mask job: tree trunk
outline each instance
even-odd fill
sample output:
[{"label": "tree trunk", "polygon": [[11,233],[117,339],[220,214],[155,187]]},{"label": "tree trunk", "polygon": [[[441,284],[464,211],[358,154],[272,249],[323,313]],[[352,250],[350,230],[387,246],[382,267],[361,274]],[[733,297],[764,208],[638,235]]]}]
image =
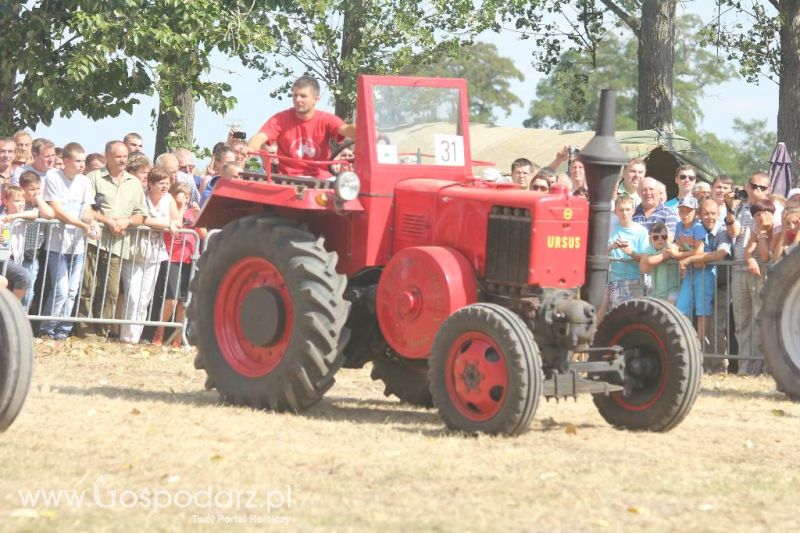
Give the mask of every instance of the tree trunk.
[{"label": "tree trunk", "polygon": [[[157,125],[155,148],[155,157],[178,147],[185,147],[191,149],[193,144],[193,126],[195,115],[195,102],[190,87],[181,83],[176,83],[171,92],[166,98],[162,95],[160,99],[160,106]],[[177,108],[179,112],[174,112],[173,107]]]},{"label": "tree trunk", "polygon": [[676,8],[676,0],[644,0],[642,4],[639,31],[638,60],[638,70],[639,76],[638,85],[637,124],[639,129],[661,129],[665,131],[673,131],[673,78]]},{"label": "tree trunk", "polygon": [[795,182],[800,178],[800,0],[780,0],[780,10],[783,21],[780,33],[781,53],[780,71],[779,102],[777,121],[777,127],[778,141],[786,143],[792,162],[792,171]]},{"label": "tree trunk", "polygon": [[[354,51],[360,49],[363,38],[364,11],[363,0],[348,0],[343,3],[343,23],[340,64],[346,64],[352,56]],[[335,114],[348,122],[353,121],[357,78],[352,74],[345,72],[345,68],[339,70],[337,82],[338,86],[335,93]]]}]

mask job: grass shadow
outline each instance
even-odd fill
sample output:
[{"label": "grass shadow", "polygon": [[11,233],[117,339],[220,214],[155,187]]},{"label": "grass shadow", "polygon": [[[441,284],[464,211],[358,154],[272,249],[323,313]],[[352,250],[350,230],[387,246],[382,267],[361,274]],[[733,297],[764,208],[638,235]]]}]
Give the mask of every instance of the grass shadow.
[{"label": "grass shadow", "polygon": [[424,425],[441,423],[438,414],[432,410],[418,410],[405,406],[399,402],[362,399],[331,395],[325,397],[316,405],[310,409],[298,414],[305,417],[333,421],[347,421],[351,422],[383,425],[387,424]]},{"label": "grass shadow", "polygon": [[203,390],[188,392],[158,391],[108,386],[100,386],[84,388],[72,386],[53,386],[51,391],[63,394],[77,396],[104,396],[111,399],[123,399],[139,401],[150,401],[174,404],[188,404],[200,406],[215,405],[220,405],[217,393]]},{"label": "grass shadow", "polygon": [[775,391],[768,392],[764,391],[743,391],[725,388],[713,389],[701,388],[699,392],[699,396],[705,396],[715,398],[735,398],[758,399],[764,399],[779,402],[792,402],[789,396],[781,392]]}]

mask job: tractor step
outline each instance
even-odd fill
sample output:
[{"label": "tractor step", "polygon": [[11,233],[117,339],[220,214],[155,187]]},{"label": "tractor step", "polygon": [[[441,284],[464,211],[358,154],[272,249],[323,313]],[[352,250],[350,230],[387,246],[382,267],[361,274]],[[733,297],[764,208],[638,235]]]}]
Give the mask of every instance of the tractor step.
[{"label": "tractor step", "polygon": [[607,395],[613,392],[624,391],[623,385],[617,385],[602,381],[591,380],[580,377],[578,370],[572,369],[564,373],[554,373],[551,378],[547,379],[543,382],[543,397],[550,398],[575,397],[580,394],[600,394]]}]

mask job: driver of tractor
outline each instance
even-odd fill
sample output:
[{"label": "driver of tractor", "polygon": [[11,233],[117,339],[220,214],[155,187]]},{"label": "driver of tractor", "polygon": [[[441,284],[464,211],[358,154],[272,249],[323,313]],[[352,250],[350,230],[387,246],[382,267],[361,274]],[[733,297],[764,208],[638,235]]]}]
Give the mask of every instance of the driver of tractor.
[{"label": "driver of tractor", "polygon": [[280,159],[278,166],[279,173],[289,175],[308,175],[321,178],[329,177],[327,171],[318,165],[295,160],[322,161],[330,159],[332,141],[341,141],[343,137],[355,138],[355,125],[346,123],[335,115],[314,108],[319,100],[320,88],[316,79],[304,75],[295,81],[292,87],[292,108],[280,112],[271,117],[248,142],[249,151],[255,152],[261,149],[264,144],[277,145],[277,155],[294,160]]}]

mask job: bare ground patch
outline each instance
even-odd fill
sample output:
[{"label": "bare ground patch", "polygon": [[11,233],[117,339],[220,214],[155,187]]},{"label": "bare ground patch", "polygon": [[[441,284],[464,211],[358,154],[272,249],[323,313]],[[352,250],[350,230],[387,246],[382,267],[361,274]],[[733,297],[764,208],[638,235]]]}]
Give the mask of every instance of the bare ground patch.
[{"label": "bare ground patch", "polygon": [[[447,435],[435,412],[411,408],[382,396],[382,385],[370,381],[368,370],[342,370],[323,403],[300,415],[266,413],[218,404],[216,393],[203,390],[204,374],[194,369],[192,352],[108,344],[38,343],[33,388],[19,420],[0,440],[0,529],[32,531],[173,531],[222,526],[224,522],[243,522],[242,528],[270,527],[297,530],[452,530],[699,529],[713,531],[795,529],[800,501],[800,406],[776,392],[771,378],[705,377],[701,395],[685,422],[668,434],[633,433],[612,429],[598,416],[589,396],[574,401],[542,403],[529,432],[515,439]],[[19,491],[66,490],[84,498],[80,504],[25,504]],[[150,495],[169,505],[156,511]]]}]

